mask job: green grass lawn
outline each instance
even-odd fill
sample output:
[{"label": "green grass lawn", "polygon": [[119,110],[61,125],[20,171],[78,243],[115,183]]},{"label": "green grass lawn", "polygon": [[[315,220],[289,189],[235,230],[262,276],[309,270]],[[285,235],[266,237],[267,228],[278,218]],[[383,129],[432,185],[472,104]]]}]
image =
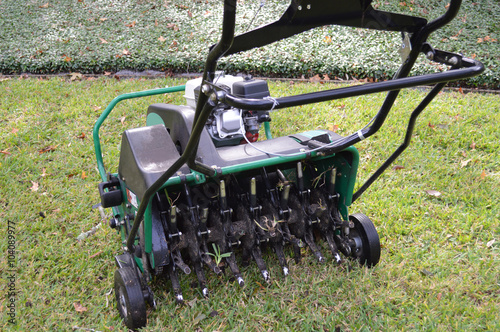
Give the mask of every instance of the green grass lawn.
[{"label": "green grass lawn", "polygon": [[[203,299],[198,290],[190,287],[193,278],[181,277],[186,305],[176,306],[169,283],[154,283],[158,310],[149,313],[147,331],[353,331],[404,330],[467,331],[500,329],[500,168],[499,145],[500,101],[497,95],[442,92],[422,115],[415,129],[412,145],[396,163],[399,167],[388,170],[351,208],[351,212],[363,212],[372,218],[381,237],[382,255],[380,263],[374,269],[318,264],[307,249],[301,264],[297,265],[290,259],[290,276],[284,280],[274,256],[266,255],[274,281],[266,287],[254,264],[242,271],[247,285],[242,289],[227,279],[208,274],[210,299]],[[92,206],[99,201],[97,186],[99,181],[91,138],[93,124],[108,103],[121,93],[182,84],[180,80],[113,80],[102,78],[71,82],[63,79],[13,79],[0,81],[0,205],[2,294],[8,294],[8,276],[15,274],[15,304],[17,325],[8,324],[9,302],[7,296],[0,297],[0,330],[67,331],[79,326],[84,331],[126,331],[117,312],[113,293],[114,255],[120,253],[119,235],[105,224]],[[349,134],[365,125],[377,111],[383,97],[378,94],[299,107],[273,113],[273,134],[277,136],[318,128],[336,128],[340,134]],[[380,132],[357,145],[361,158],[358,181],[362,183],[401,142],[408,116],[424,93],[418,89],[404,92]],[[156,102],[183,103],[182,93],[121,102],[104,124],[101,135],[105,164],[111,172],[117,169],[121,134],[125,129],[144,125],[147,105]],[[324,89],[330,85],[274,82],[270,86],[273,97]],[[9,224],[16,240],[15,268],[9,267],[8,244]],[[94,234],[81,241],[76,237],[99,225]]]}]

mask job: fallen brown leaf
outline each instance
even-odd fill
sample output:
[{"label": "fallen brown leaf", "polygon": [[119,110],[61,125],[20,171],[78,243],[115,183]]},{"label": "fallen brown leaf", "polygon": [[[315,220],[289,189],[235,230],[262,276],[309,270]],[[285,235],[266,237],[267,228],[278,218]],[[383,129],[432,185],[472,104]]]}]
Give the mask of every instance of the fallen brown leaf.
[{"label": "fallen brown leaf", "polygon": [[123,126],[126,119],[126,117],[124,116],[120,118],[120,121]]},{"label": "fallen brown leaf", "polygon": [[32,185],[32,187],[30,187],[30,190],[34,192],[38,191],[39,187],[39,184],[37,182],[31,181]]},{"label": "fallen brown leaf", "polygon": [[162,36],[161,36],[157,39],[161,42],[165,42],[166,40],[167,39]]},{"label": "fallen brown leaf", "polygon": [[399,170],[404,169],[404,166],[398,165],[394,165],[392,169],[393,170]]},{"label": "fallen brown leaf", "polygon": [[135,27],[136,23],[136,21],[131,22],[130,24],[126,24],[127,27]]},{"label": "fallen brown leaf", "polygon": [[82,179],[86,179],[87,177],[86,172],[84,171],[82,171],[81,177]]},{"label": "fallen brown leaf", "polygon": [[474,142],[472,142],[470,146],[471,149],[474,150],[476,149],[476,143]]},{"label": "fallen brown leaf", "polygon": [[481,174],[481,180],[484,180],[486,176],[487,176],[485,171],[483,170]]},{"label": "fallen brown leaf", "polygon": [[69,74],[71,75],[70,79],[71,81],[80,80],[83,78],[83,74],[79,73],[73,73]]},{"label": "fallen brown leaf", "polygon": [[94,258],[103,253],[103,251],[100,251],[90,256],[90,258]]},{"label": "fallen brown leaf", "polygon": [[328,129],[333,132],[337,132],[339,128],[338,125],[334,124],[330,125]]},{"label": "fallen brown leaf", "polygon": [[169,29],[173,29],[174,31],[178,31],[179,29],[179,28],[176,24],[172,23],[170,23],[165,26]]},{"label": "fallen brown leaf", "polygon": [[130,55],[130,51],[126,49],[123,49],[122,53],[124,54],[122,55]]},{"label": "fallen brown leaf", "polygon": [[433,190],[426,190],[426,193],[431,196],[438,197],[440,197],[442,195],[439,191]]},{"label": "fallen brown leaf", "polygon": [[467,166],[472,160],[473,159],[467,159],[469,160],[461,161],[461,168],[463,168]]},{"label": "fallen brown leaf", "polygon": [[20,129],[14,128],[13,128],[11,132],[11,133],[16,134],[19,130]]},{"label": "fallen brown leaf", "polygon": [[100,37],[99,38],[102,44],[105,44],[109,42],[104,39]]},{"label": "fallen brown leaf", "polygon": [[38,7],[41,8],[48,8],[49,7],[49,3],[46,3],[40,6]]},{"label": "fallen brown leaf", "polygon": [[80,139],[85,139],[86,136],[85,133],[82,132],[79,136],[76,137]]},{"label": "fallen brown leaf", "polygon": [[1,150],[0,153],[6,155],[11,155],[11,153],[6,150]]},{"label": "fallen brown leaf", "polygon": [[50,152],[52,152],[56,150],[56,146],[48,146],[44,148],[39,150],[39,154]]},{"label": "fallen brown leaf", "polygon": [[316,83],[321,81],[321,79],[319,75],[319,74],[316,75],[310,78],[309,79],[310,82]]},{"label": "fallen brown leaf", "polygon": [[76,311],[79,312],[86,312],[88,309],[85,307],[79,302],[74,302],[73,304]]}]

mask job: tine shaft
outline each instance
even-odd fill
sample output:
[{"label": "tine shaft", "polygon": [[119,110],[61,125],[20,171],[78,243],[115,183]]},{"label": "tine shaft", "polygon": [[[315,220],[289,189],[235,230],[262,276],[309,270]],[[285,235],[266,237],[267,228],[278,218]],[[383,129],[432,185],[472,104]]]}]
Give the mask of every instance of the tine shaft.
[{"label": "tine shaft", "polygon": [[208,297],[208,290],[206,286],[206,279],[203,270],[203,268],[200,261],[198,264],[194,264],[194,268],[195,272],[196,273],[200,288],[204,297]]},{"label": "tine shaft", "polygon": [[327,232],[325,235],[325,237],[327,241],[333,256],[337,264],[340,264],[342,261],[338,251],[337,246],[331,232]]},{"label": "tine shaft", "polygon": [[307,230],[305,234],[304,240],[310,248],[315,256],[316,256],[319,262],[324,262],[325,260],[314,241],[312,232],[310,231],[312,230]]},{"label": "tine shaft", "polygon": [[206,252],[200,253],[202,260],[209,268],[211,270],[218,275],[219,274],[222,272],[220,268],[216,265],[212,258],[208,255],[205,253],[209,251],[208,250],[204,251]]},{"label": "tine shaft", "polygon": [[177,250],[172,253],[172,256],[175,266],[181,270],[186,274],[190,274],[191,272],[191,270],[187,264],[185,264],[178,250]]},{"label": "tine shaft", "polygon": [[282,244],[279,242],[273,242],[273,248],[278,258],[279,263],[282,269],[283,273],[285,277],[287,276],[289,271],[288,267],[284,253]]},{"label": "tine shaft", "polygon": [[261,247],[255,246],[252,252],[253,257],[256,262],[258,267],[262,274],[266,282],[270,282],[270,276],[265,263],[262,257],[262,254],[260,248]]},{"label": "tine shaft", "polygon": [[179,304],[183,303],[183,297],[177,272],[178,271],[174,270],[173,264],[169,264],[167,269],[168,269],[169,278],[170,278],[174,292],[176,301]]},{"label": "tine shaft", "polygon": [[294,252],[294,257],[296,264],[300,263],[301,259],[301,257],[299,241],[296,237],[291,235],[290,229],[287,223],[283,223],[282,228],[284,235],[285,240],[292,244],[292,245]]},{"label": "tine shaft", "polygon": [[227,262],[238,283],[240,286],[244,286],[244,280],[242,277],[238,267],[237,266],[234,253],[233,254],[232,252],[230,256],[226,258],[226,262]]}]

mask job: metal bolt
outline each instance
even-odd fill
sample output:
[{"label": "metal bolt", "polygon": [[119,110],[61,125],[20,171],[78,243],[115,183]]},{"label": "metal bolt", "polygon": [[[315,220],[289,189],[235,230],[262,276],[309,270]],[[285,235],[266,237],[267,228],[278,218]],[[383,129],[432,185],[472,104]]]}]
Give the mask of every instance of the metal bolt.
[{"label": "metal bolt", "polygon": [[207,94],[210,90],[210,89],[209,85],[205,84],[203,86],[202,84],[201,91],[202,93]]},{"label": "metal bolt", "polygon": [[454,56],[449,59],[449,63],[453,65],[457,65],[458,63],[458,58],[455,56]]},{"label": "metal bolt", "polygon": [[429,60],[433,60],[434,57],[434,53],[432,51],[428,51],[426,55]]}]

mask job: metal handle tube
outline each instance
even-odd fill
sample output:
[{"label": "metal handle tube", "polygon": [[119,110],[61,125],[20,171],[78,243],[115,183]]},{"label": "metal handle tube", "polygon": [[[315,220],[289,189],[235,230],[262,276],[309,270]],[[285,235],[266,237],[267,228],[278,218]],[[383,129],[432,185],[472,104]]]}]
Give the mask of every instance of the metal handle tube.
[{"label": "metal handle tube", "polygon": [[474,65],[468,68],[464,68],[440,73],[436,73],[413,77],[408,77],[374,83],[370,83],[358,86],[353,86],[292,96],[276,98],[276,106],[274,100],[262,99],[255,99],[239,98],[227,93],[222,101],[231,106],[246,110],[270,110],[275,105],[274,109],[281,109],[296,106],[333,100],[393,90],[398,90],[406,88],[452,81],[469,78],[478,75],[485,70],[483,64],[476,60],[466,59],[474,62]]},{"label": "metal handle tube", "polygon": [[412,113],[408,124],[405,136],[404,141],[388,159],[373,173],[370,177],[353,195],[352,202],[359,198],[374,181],[378,179],[383,172],[396,160],[409,145],[411,141],[412,135],[415,125],[416,121],[418,117],[425,108],[443,88],[447,83],[440,83],[433,87],[433,88]]}]

